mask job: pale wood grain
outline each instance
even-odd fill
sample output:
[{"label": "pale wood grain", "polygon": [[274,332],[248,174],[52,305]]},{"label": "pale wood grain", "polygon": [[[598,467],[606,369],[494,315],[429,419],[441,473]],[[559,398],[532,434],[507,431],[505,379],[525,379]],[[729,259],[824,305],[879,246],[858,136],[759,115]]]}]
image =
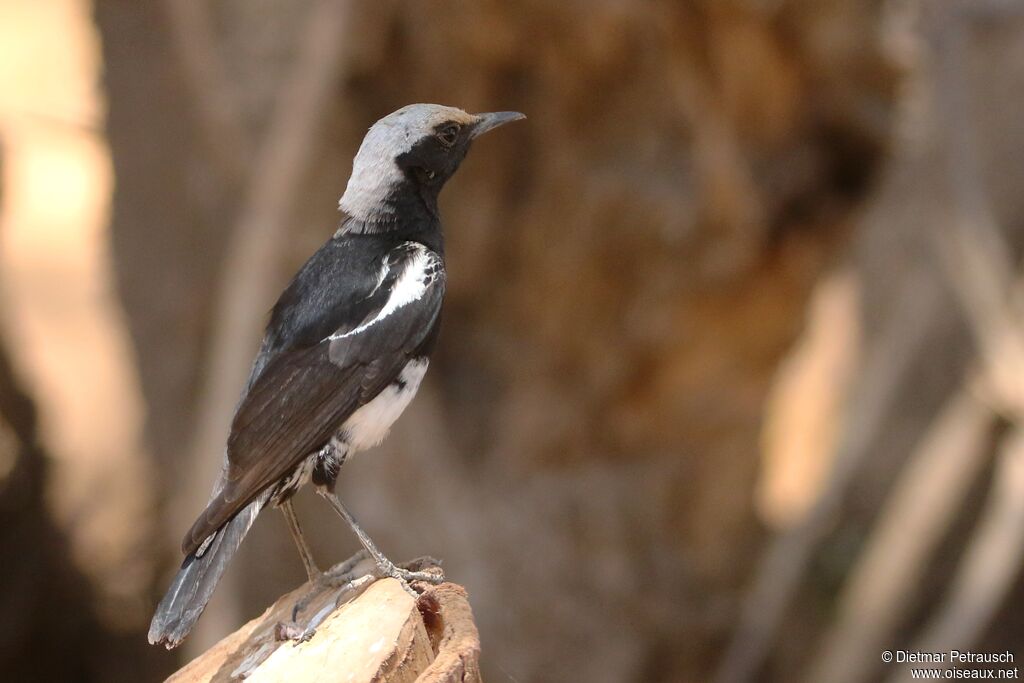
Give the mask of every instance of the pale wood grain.
[{"label": "pale wood grain", "polygon": [[[417,588],[424,591],[417,600],[395,579],[363,579],[354,588],[344,589],[324,587],[315,589],[308,583],[282,597],[258,617],[238,629],[170,677],[169,683],[191,683],[242,680],[272,683],[277,681],[371,683],[473,683],[481,680],[479,670],[480,643],[466,592],[462,587],[448,582],[435,587],[417,583]],[[294,604],[313,589],[315,594],[297,619],[302,626],[323,610],[329,611],[308,643],[280,639],[281,625],[290,624]],[[356,570],[373,568],[364,562]]]}]

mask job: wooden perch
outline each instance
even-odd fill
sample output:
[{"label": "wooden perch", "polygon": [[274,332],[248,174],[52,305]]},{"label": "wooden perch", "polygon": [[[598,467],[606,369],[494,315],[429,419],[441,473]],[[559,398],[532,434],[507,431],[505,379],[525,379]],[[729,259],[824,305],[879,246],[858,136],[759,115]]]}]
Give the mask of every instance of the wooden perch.
[{"label": "wooden perch", "polygon": [[[369,573],[341,588],[306,584],[278,599],[272,606],[167,679],[169,683],[225,682],[242,680],[268,682],[295,681],[366,683],[479,683],[479,638],[465,589],[449,582],[436,586],[420,583],[414,584],[422,593],[417,600],[395,579],[374,580]],[[287,639],[313,618],[322,617],[312,637],[306,642]],[[298,628],[291,621],[294,604],[316,590],[298,618]],[[373,569],[364,562],[355,568]]]}]

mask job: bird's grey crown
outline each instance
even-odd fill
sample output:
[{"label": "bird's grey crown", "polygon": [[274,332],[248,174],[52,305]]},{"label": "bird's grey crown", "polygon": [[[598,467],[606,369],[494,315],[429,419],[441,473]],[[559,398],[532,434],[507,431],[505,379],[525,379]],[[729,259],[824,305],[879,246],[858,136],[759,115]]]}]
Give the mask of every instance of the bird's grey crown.
[{"label": "bird's grey crown", "polygon": [[364,220],[388,211],[385,201],[390,190],[403,180],[403,175],[395,160],[403,154],[411,150],[416,142],[434,133],[436,127],[443,122],[454,121],[464,124],[474,123],[478,118],[460,109],[441,105],[420,103],[408,105],[380,119],[368,131],[354,159],[352,172],[346,189],[339,202],[339,208],[354,218]]}]

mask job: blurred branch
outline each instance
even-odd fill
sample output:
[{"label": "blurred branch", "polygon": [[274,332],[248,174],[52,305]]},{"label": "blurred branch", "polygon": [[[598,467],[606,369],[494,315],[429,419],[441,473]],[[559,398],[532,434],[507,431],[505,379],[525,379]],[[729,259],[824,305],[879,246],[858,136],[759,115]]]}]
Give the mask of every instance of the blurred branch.
[{"label": "blurred branch", "polygon": [[718,683],[737,683],[755,679],[819,542],[829,531],[884,419],[890,412],[911,361],[928,342],[932,324],[942,310],[939,295],[922,272],[916,270],[901,293],[899,304],[867,357],[861,379],[849,401],[850,411],[843,429],[834,468],[828,486],[802,522],[778,535],[764,554],[751,589],[745,599],[738,625],[716,676]]},{"label": "blurred branch", "polygon": [[[216,292],[210,353],[198,402],[198,425],[188,464],[184,469],[190,479],[178,506],[179,527],[184,528],[203,503],[219,465],[234,405],[248,374],[251,353],[242,351],[257,345],[266,314],[281,284],[275,276],[285,244],[285,231],[302,178],[316,149],[317,135],[331,101],[330,95],[344,68],[341,46],[350,3],[340,0],[318,0],[310,10],[308,21],[296,42],[300,46],[297,58],[279,93],[267,131],[252,163],[253,171],[246,188],[236,224],[230,234],[220,289]],[[237,624],[238,614],[224,617]]]},{"label": "blurred branch", "polygon": [[989,434],[995,420],[991,411],[968,390],[962,390],[950,399],[909,460],[879,516],[878,524],[851,572],[840,600],[836,620],[824,638],[822,650],[811,663],[806,680],[846,683],[863,680],[877,664],[874,655],[892,644],[892,633],[919,592],[917,578],[924,574],[931,555],[954,520],[966,494],[986,459]]},{"label": "blurred branch", "polygon": [[915,643],[921,648],[944,647],[969,649],[977,642],[1012,588],[1024,560],[1024,398],[1020,380],[1024,373],[1024,333],[1015,294],[1019,294],[1023,279],[1013,273],[1011,251],[997,222],[984,186],[974,138],[975,129],[969,106],[972,99],[965,70],[966,40],[964,22],[940,5],[928,13],[937,38],[933,45],[936,105],[949,143],[947,160],[949,180],[956,204],[953,238],[948,242],[937,235],[946,270],[964,309],[984,362],[986,385],[1002,410],[1018,424],[1001,444],[997,467],[983,514],[970,540],[946,600]]},{"label": "blurred branch", "polygon": [[[700,192],[705,201],[706,220],[722,227],[722,233],[716,236],[717,250],[711,269],[718,270],[725,264],[735,272],[749,266],[764,238],[765,224],[765,205],[749,161],[745,156],[736,129],[716,113],[723,109],[716,101],[716,95],[704,76],[687,60],[671,53],[682,48],[667,37],[663,43],[669,50],[663,57],[663,64],[670,74],[671,98],[693,132],[693,154],[700,185]],[[667,22],[659,23],[667,28]]]},{"label": "blurred branch", "polygon": [[[954,397],[904,471],[881,516],[869,544],[851,574],[842,601],[839,619],[825,640],[824,650],[811,666],[808,680],[828,679],[848,683],[863,680],[870,674],[875,654],[889,644],[917,589],[916,581],[930,555],[956,517],[964,496],[986,455],[985,438],[996,417],[970,396],[968,389]],[[953,208],[952,220],[931,230],[944,269],[980,351],[984,380],[1000,407],[1017,418],[1024,415],[1024,397],[1018,385],[1024,369],[1024,335],[1011,300],[1014,276],[1009,247],[997,223],[982,182],[966,66],[968,59],[964,22],[951,2],[923,4],[923,34],[930,45],[930,108],[936,118],[934,134],[946,163],[943,176]],[[1020,463],[1024,440],[1019,431],[1006,441],[985,518],[974,536],[953,593],[917,646],[967,649],[980,635],[1017,575],[1024,550],[1024,511]]]},{"label": "blurred branch", "polygon": [[1015,280],[1011,249],[998,225],[983,183],[970,104],[970,85],[965,71],[967,58],[964,22],[940,2],[926,12],[932,38],[933,95],[939,133],[947,142],[945,158],[949,193],[953,199],[954,215],[950,230],[936,229],[933,234],[942,264],[974,335],[986,372],[986,383],[1003,409],[1019,418],[1024,416],[1024,393],[1019,378],[1024,375],[1024,334],[1013,299]]},{"label": "blurred branch", "polygon": [[935,652],[952,649],[969,650],[975,646],[1011,590],[1024,558],[1024,429],[1017,428],[1005,438],[1000,453],[988,501],[978,525],[971,538],[948,597],[916,642],[913,649]]},{"label": "blurred branch", "polygon": [[[982,189],[969,113],[962,26],[949,16],[950,7],[922,4],[929,23],[924,26],[924,36],[933,41],[932,109],[940,119],[936,139],[947,139],[949,193],[957,210],[953,235],[937,226],[934,232],[945,266],[983,353],[984,376],[1001,402],[1024,416],[1024,397],[1016,379],[1024,374],[1024,337],[1008,305],[1013,271],[1007,248]],[[888,411],[909,360],[908,349],[920,349],[924,342],[920,321],[931,317],[915,309],[917,321],[904,328],[898,315],[886,335],[902,350],[887,358],[886,344],[879,344],[880,359],[868,364],[863,390],[851,400],[851,414],[831,485],[803,524],[779,536],[768,550],[717,678],[723,683],[752,680],[761,666],[817,544],[837,512],[883,414]],[[889,508],[917,511],[918,519],[889,520],[884,517],[865,558],[855,572],[844,603],[851,612],[827,640],[826,650],[814,665],[811,681],[827,670],[829,679],[858,680],[862,646],[896,621],[891,603],[880,611],[864,586],[883,575],[881,555],[900,545],[900,552],[889,558],[888,571],[905,572],[902,577],[887,574],[887,582],[873,586],[873,596],[911,595],[907,581],[946,527],[955,510],[941,506],[927,506],[903,484],[894,495]],[[944,461],[949,471],[929,471],[928,479],[952,489],[964,485],[949,476],[952,471],[969,472],[979,464],[979,439],[992,419],[964,395],[954,400],[933,433],[960,430],[962,451],[942,450],[927,439],[915,461]],[[901,526],[927,529],[932,536],[908,547]],[[919,296],[934,311],[941,305],[935,292],[908,296],[911,309]],[[857,618],[866,616],[870,623],[853,625]],[[1004,561],[1016,560],[1016,555],[1006,554]]]},{"label": "blurred branch", "polygon": [[164,11],[169,20],[172,48],[182,68],[185,84],[192,94],[191,101],[196,108],[198,119],[205,143],[212,152],[213,157],[228,181],[229,186],[238,187],[245,181],[251,144],[244,120],[239,111],[231,81],[217,45],[217,39],[208,11],[209,3],[202,0],[163,0]]}]

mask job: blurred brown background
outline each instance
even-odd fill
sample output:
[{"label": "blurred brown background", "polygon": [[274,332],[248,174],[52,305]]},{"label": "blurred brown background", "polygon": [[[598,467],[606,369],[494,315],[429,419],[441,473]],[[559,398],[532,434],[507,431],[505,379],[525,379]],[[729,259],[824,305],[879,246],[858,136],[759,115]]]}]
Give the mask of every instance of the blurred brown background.
[{"label": "blurred brown background", "polygon": [[[396,559],[432,553],[470,593],[483,643],[484,676],[493,681],[899,681],[907,669],[880,664],[882,649],[1022,651],[1024,511],[1024,333],[1018,263],[1024,235],[1024,4],[1011,0],[748,0],[515,2],[420,0],[1,0],[0,5],[0,540],[0,678],[6,680],[156,681],[305,578],[280,514],[263,515],[184,650],[170,654],[144,644],[149,615],[178,561],[177,542],[208,494],[230,416],[268,308],[288,277],[335,229],[335,207],[362,134],[374,120],[411,101],[524,111],[530,119],[479,143],[442,198],[450,277],[444,329],[428,381],[384,445],[346,465],[338,489],[376,540]],[[298,508],[323,564],[348,556],[358,544],[321,502],[303,494]]]}]

